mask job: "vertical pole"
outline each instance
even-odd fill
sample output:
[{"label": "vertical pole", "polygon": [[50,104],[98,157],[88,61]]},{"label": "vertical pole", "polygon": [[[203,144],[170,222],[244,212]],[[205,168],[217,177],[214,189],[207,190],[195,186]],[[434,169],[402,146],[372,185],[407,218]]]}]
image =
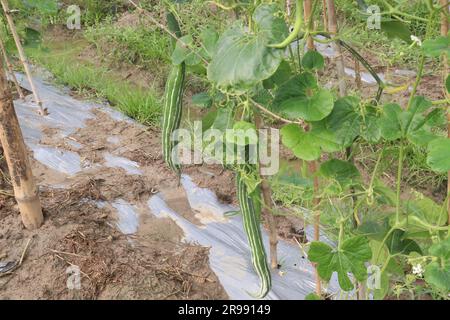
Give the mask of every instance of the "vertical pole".
[{"label": "vertical pole", "polygon": [[[261,189],[263,197],[263,211],[267,219],[269,227],[270,256],[272,270],[273,269],[278,269],[277,248],[278,241],[277,224],[275,218],[273,214],[272,197],[272,192],[270,186],[266,177],[261,174],[261,165],[259,166],[261,181]],[[263,127],[263,121],[260,115],[255,109],[254,118],[257,131]]]},{"label": "vertical pole", "polygon": [[20,38],[15,27],[14,23],[8,4],[7,0],[0,0],[10,29],[14,39],[17,49],[18,49],[19,57],[23,66],[29,82],[36,102],[39,108],[39,115],[48,115],[47,110],[43,108],[42,102],[38,94],[34,83],[31,74],[27,60],[21,43]]},{"label": "vertical pole", "polygon": [[[449,29],[448,18],[449,10],[448,5],[448,0],[439,0],[442,7],[441,18],[441,36],[447,36]],[[448,76],[449,71],[447,55],[445,53],[442,58],[443,64],[443,79],[445,85],[446,76]],[[447,106],[447,122],[448,138],[450,138],[450,106]],[[450,225],[450,197],[447,197],[448,224]],[[450,195],[450,170],[448,173],[447,194]],[[444,84],[444,86],[444,97],[450,97]]]},{"label": "vertical pole", "polygon": [[43,222],[43,217],[41,205],[37,189],[32,172],[22,134],[14,107],[12,97],[4,71],[0,67],[0,141],[3,147],[4,154],[9,170],[16,200],[18,204],[23,223],[26,228],[31,230],[39,228]]},{"label": "vertical pole", "polygon": [[[318,165],[317,161],[309,162],[309,170],[313,176],[314,186],[313,184],[314,192],[314,198],[313,203],[314,207],[318,206],[321,200],[317,196],[319,192],[319,181],[316,175]],[[312,8],[312,4],[311,0],[304,0],[304,19],[307,26],[313,26]],[[315,210],[314,217],[314,241],[320,241],[320,212]],[[314,264],[315,271],[316,293],[318,296],[322,296],[321,280],[317,270],[317,266]],[[312,37],[308,37],[307,42],[307,48],[309,52],[315,50],[314,42]],[[304,129],[309,131],[309,127]]]},{"label": "vertical pole", "polygon": [[[338,75],[339,91],[339,95],[342,97],[346,96],[347,90],[345,80],[345,69],[344,60],[341,47],[334,42],[333,43],[333,47],[337,55],[335,59],[337,73]],[[338,30],[336,12],[334,0],[327,0],[328,18],[328,25],[329,31],[333,36],[337,36]]]},{"label": "vertical pole", "polygon": [[[312,1],[310,0],[304,0],[304,17],[305,23],[308,27],[309,26],[313,27],[313,23],[312,23],[311,19],[313,19],[312,14]],[[315,50],[314,43],[314,41],[312,37],[308,37],[307,42],[307,46],[308,50]]]},{"label": "vertical pole", "polygon": [[327,32],[328,32],[328,22],[327,5],[326,0],[324,0],[322,1],[323,13],[323,21],[324,31]]},{"label": "vertical pole", "polygon": [[19,84],[14,72],[13,67],[7,55],[6,49],[2,40],[0,38],[0,49],[2,54],[4,58],[5,63],[9,73],[13,81],[20,98],[21,99],[23,100],[25,97],[22,89]]}]

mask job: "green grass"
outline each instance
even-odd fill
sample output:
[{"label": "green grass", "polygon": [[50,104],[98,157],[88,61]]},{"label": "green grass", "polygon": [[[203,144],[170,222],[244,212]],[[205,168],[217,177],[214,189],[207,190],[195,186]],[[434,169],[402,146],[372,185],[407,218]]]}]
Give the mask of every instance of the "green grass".
[{"label": "green grass", "polygon": [[113,106],[128,116],[146,125],[155,126],[159,125],[162,107],[160,98],[158,92],[154,89],[144,89],[133,86],[119,79],[104,67],[99,67],[83,63],[77,61],[71,57],[72,52],[68,55],[61,55],[56,58],[41,50],[28,50],[28,54],[34,61],[48,69],[56,78],[59,83],[66,85],[78,93],[93,98],[106,99]]},{"label": "green grass", "polygon": [[143,24],[137,27],[132,26],[120,27],[116,25],[110,19],[101,24],[89,27],[84,33],[85,38],[91,43],[95,45],[100,52],[108,52],[108,56],[112,61],[138,64],[144,67],[152,70],[163,65],[167,65],[170,61],[170,39],[158,30],[153,30]]},{"label": "green grass", "polygon": [[[363,19],[356,1],[341,0],[337,0],[336,4],[340,21],[340,25],[344,40],[348,41],[359,47],[359,49],[364,48],[375,54],[380,59],[380,63],[392,66],[404,65],[411,68],[415,68],[419,50],[415,47],[411,47],[403,41],[398,39],[389,39],[383,31],[379,30],[368,30],[366,26],[367,22]],[[412,0],[404,2],[400,9],[407,13],[426,18],[428,14],[428,10],[424,1]],[[412,34],[423,40],[425,35],[426,23],[421,21],[412,20],[407,23],[408,28]],[[434,19],[431,37],[439,36],[439,19]],[[366,0],[367,5],[379,5],[382,11],[383,9],[382,1],[377,0]]]}]

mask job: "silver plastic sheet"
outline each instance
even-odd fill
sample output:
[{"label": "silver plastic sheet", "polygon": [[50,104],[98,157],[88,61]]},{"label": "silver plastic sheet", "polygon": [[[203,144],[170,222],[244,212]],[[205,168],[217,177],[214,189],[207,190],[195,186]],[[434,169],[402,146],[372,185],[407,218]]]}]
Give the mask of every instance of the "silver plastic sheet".
[{"label": "silver plastic sheet", "polygon": [[[184,240],[210,247],[210,265],[231,299],[251,299],[250,293],[258,292],[259,280],[252,267],[250,251],[240,216],[224,217],[225,212],[238,209],[221,203],[213,191],[197,187],[188,175],[183,175],[181,180],[191,208],[200,222],[200,226],[192,223],[170,208],[170,204],[165,201],[161,193],[148,198],[148,208],[157,217],[170,217],[184,230]],[[45,82],[41,77],[35,77],[35,83],[45,107],[49,109],[49,116],[43,117],[38,115],[37,107],[30,97],[23,101],[14,102],[26,143],[33,152],[33,157],[44,165],[69,177],[88,169],[89,166],[82,165],[79,155],[75,152],[56,147],[40,144],[44,129],[52,129],[60,139],[65,139],[76,149],[82,148],[83,145],[66,138],[80,128],[84,128],[86,120],[94,118],[93,110],[102,110],[118,121],[125,121],[141,126],[107,105],[78,100],[71,97],[66,89],[61,89]],[[266,299],[302,299],[309,293],[314,291],[314,271],[304,252],[298,245],[281,240],[278,247],[281,269],[273,272],[273,288]],[[113,224],[124,234],[129,235],[136,233],[139,228],[139,215],[135,206],[122,199],[117,199],[111,203],[105,202],[97,202],[98,207],[108,206],[115,209],[117,218]],[[105,167],[116,167],[125,169],[128,174],[143,174],[138,164],[128,159],[104,153]],[[330,293],[337,293],[339,289],[335,276],[333,277],[328,288]],[[22,86],[29,89],[29,85],[23,74],[16,74]],[[263,230],[264,242],[268,248],[268,234]],[[117,141],[117,137],[111,136],[110,142]],[[64,187],[59,184],[51,187]],[[330,241],[323,237],[324,241]],[[312,231],[308,228],[307,233]]]}]

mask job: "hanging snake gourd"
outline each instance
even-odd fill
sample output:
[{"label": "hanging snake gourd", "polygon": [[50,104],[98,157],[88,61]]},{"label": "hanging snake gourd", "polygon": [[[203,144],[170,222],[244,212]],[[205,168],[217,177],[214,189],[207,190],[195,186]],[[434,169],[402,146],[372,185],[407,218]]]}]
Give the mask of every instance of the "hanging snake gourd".
[{"label": "hanging snake gourd", "polygon": [[[173,65],[168,77],[165,88],[165,94],[163,114],[162,133],[163,156],[166,163],[171,169],[179,175],[181,171],[181,166],[177,163],[176,159],[173,155],[176,144],[172,139],[173,132],[180,127],[182,112],[182,102],[186,68],[185,63],[184,62],[178,65]],[[181,31],[177,20],[172,12],[167,13],[168,28],[179,38],[181,35]],[[177,40],[173,39],[173,48],[175,45]]]},{"label": "hanging snake gourd", "polygon": [[248,240],[251,251],[252,261],[253,266],[260,279],[260,291],[256,294],[250,294],[254,297],[259,299],[263,298],[267,295],[271,288],[272,283],[270,270],[268,265],[266,252],[263,243],[260,225],[260,219],[257,212],[252,198],[248,193],[248,188],[244,181],[241,177],[241,173],[237,171],[236,176],[238,199],[240,205],[244,227]]}]

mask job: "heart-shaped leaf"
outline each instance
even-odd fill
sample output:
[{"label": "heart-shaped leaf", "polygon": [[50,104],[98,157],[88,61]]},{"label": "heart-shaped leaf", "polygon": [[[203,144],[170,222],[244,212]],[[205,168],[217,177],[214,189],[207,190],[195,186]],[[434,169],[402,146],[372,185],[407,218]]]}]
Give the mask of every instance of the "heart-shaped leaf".
[{"label": "heart-shaped leaf", "polygon": [[226,31],[222,34],[217,43],[216,50],[211,62],[208,67],[208,79],[216,84],[222,89],[226,89],[231,88],[239,92],[249,90],[261,81],[267,79],[275,73],[283,59],[284,54],[284,50],[273,48],[266,46],[270,43],[281,41],[288,33],[287,27],[282,17],[276,14],[279,10],[277,4],[262,4],[254,11],[253,18],[255,24],[259,29],[257,33],[252,33],[239,21],[234,24]]},{"label": "heart-shaped leaf", "polygon": [[402,108],[397,104],[392,103],[384,105],[383,110],[382,118],[380,119],[380,123],[381,133],[384,139],[391,141],[399,139],[403,136],[401,120]]},{"label": "heart-shaped leaf", "polygon": [[426,115],[426,113],[432,106],[432,102],[421,96],[415,96],[409,110],[404,110],[397,104],[390,103],[385,105],[383,108],[383,113],[380,120],[381,135],[387,140],[391,141],[403,138],[407,138],[411,142],[417,145],[425,145],[436,138],[435,134],[431,130],[435,114],[432,112]]},{"label": "heart-shaped leaf", "polygon": [[272,89],[276,86],[280,86],[290,79],[292,74],[292,71],[290,65],[287,61],[283,60],[279,66],[277,70],[270,78],[263,81],[263,85],[265,89]]},{"label": "heart-shaped leaf", "polygon": [[416,242],[410,239],[405,239],[404,236],[405,232],[399,229],[395,229],[387,239],[386,244],[391,255],[398,254],[402,254],[407,255],[412,252],[417,252],[422,255],[422,250]]},{"label": "heart-shaped leaf", "polygon": [[308,132],[305,131],[297,125],[293,124],[285,125],[281,130],[282,140],[283,144],[293,152],[295,156],[303,160],[310,161],[317,160],[321,155],[322,151],[327,152],[334,152],[340,150],[340,147],[333,133],[322,126],[314,126],[312,130]]},{"label": "heart-shaped leaf", "polygon": [[343,188],[351,185],[360,178],[360,174],[358,170],[355,165],[349,162],[336,159],[332,159],[325,162],[321,165],[320,170],[321,175],[326,178],[331,179],[337,182]]},{"label": "heart-shaped leaf", "polygon": [[319,70],[323,68],[324,66],[324,59],[322,55],[319,52],[315,51],[308,51],[304,56],[302,60],[302,64],[305,69],[310,70]]},{"label": "heart-shaped leaf", "polygon": [[382,21],[381,23],[381,27],[382,31],[384,31],[388,37],[389,38],[393,39],[394,38],[398,38],[406,42],[407,43],[411,43],[411,33],[407,25],[397,20],[392,20],[390,21]]},{"label": "heart-shaped leaf", "polygon": [[356,109],[359,105],[360,101],[357,97],[348,97],[339,99],[335,102],[333,111],[327,118],[327,123],[329,127],[335,134],[339,142],[344,146],[350,146],[358,136],[360,133],[361,119],[360,115],[356,111]]},{"label": "heart-shaped leaf", "polygon": [[212,99],[207,92],[202,92],[192,96],[192,102],[193,104],[202,108],[209,108],[212,104]]},{"label": "heart-shaped leaf", "polygon": [[441,173],[445,172],[450,171],[450,139],[446,138],[439,138],[430,142],[428,148],[428,152],[427,163],[433,171]]},{"label": "heart-shaped leaf", "polygon": [[201,31],[200,36],[200,37],[202,44],[203,49],[202,54],[205,58],[212,58],[215,52],[219,36],[217,32],[213,28],[208,26]]},{"label": "heart-shaped leaf", "polygon": [[430,263],[425,269],[425,280],[430,284],[448,293],[450,290],[450,238],[445,239],[447,240],[434,244],[430,247],[429,251],[431,255],[437,258],[437,260]]},{"label": "heart-shaped leaf", "polygon": [[353,273],[354,277],[359,281],[364,281],[367,277],[367,270],[364,263],[372,258],[372,252],[367,239],[360,236],[347,239],[343,242],[340,248],[334,249],[328,245],[322,242],[312,242],[308,254],[310,261],[317,263],[317,269],[320,276],[324,280],[329,281],[334,271],[337,272],[340,286],[344,291],[349,291],[354,288],[353,284],[348,275],[348,273]]},{"label": "heart-shaped leaf", "polygon": [[186,35],[177,40],[175,48],[172,54],[172,60],[173,64],[178,65],[184,62],[190,66],[194,66],[200,63],[200,57],[194,52],[192,48],[195,48],[194,41],[191,35]]},{"label": "heart-shaped leaf", "polygon": [[450,56],[450,39],[449,35],[445,36],[440,36],[435,39],[428,39],[423,42],[423,46],[422,47],[425,54],[426,55],[430,57],[437,57],[441,56],[441,54],[445,53],[449,58]]},{"label": "heart-shaped leaf", "polygon": [[408,231],[409,233],[413,232],[428,231],[428,228],[413,218],[418,218],[419,220],[424,222],[429,225],[436,226],[442,226],[446,225],[448,218],[447,210],[445,205],[439,205],[431,199],[421,194],[418,194],[417,199],[411,199],[407,204],[408,218]]},{"label": "heart-shaped leaf", "polygon": [[332,112],[334,104],[332,93],[319,87],[315,78],[311,73],[304,73],[300,75],[293,77],[278,89],[273,105],[273,109],[291,119],[303,119],[307,121],[319,121],[323,119]]}]

